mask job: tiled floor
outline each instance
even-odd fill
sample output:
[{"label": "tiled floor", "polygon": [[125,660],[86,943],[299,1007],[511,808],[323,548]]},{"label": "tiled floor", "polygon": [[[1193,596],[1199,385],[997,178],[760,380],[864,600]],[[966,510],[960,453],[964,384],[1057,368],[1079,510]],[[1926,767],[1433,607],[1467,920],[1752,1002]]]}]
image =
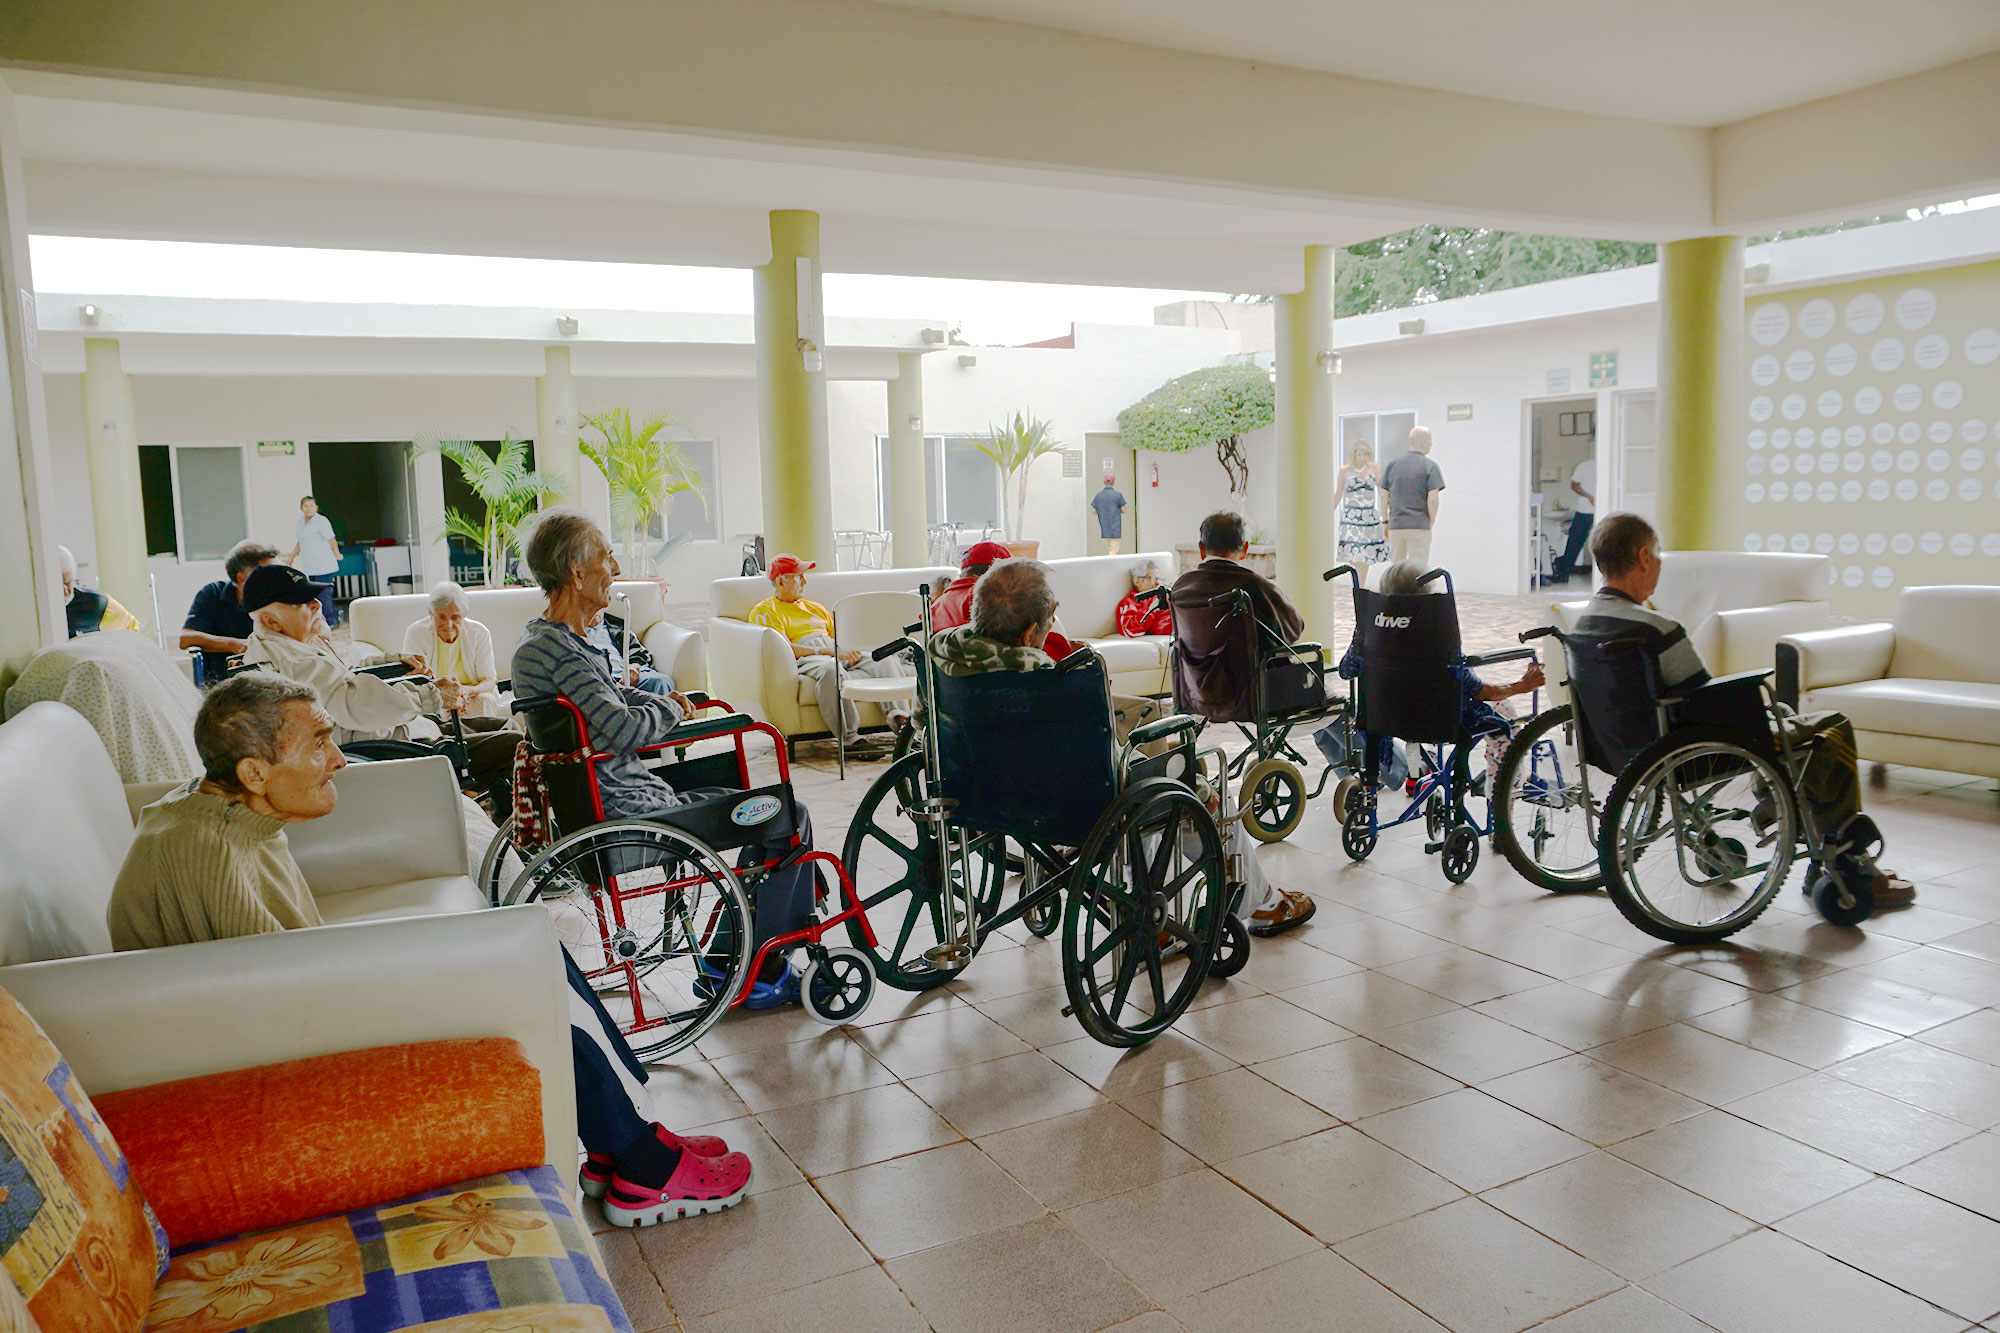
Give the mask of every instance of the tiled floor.
[{"label": "tiled floor", "polygon": [[[883,992],[858,1026],[828,1032],[795,1011],[732,1017],[655,1078],[657,1114],[679,1128],[710,1127],[750,1153],[757,1171],[750,1200],[723,1216],[599,1236],[637,1329],[763,1329],[801,1325],[905,1330],[1421,1329],[1766,1333],[2000,1328],[2000,802],[1992,783],[1896,769],[1868,793],[1898,868],[1919,881],[1921,907],[1853,931],[1823,925],[1791,891],[1729,945],[1656,948],[1598,894],[1567,899],[1537,893],[1489,851],[1467,885],[1453,889],[1413,836],[1390,835],[1365,864],[1348,862],[1323,800],[1289,841],[1261,853],[1269,874],[1321,902],[1317,920],[1289,937],[1259,942],[1245,973],[1211,987],[1173,1033],[1131,1054],[1100,1047],[1062,1016],[1058,947],[1022,936],[994,938],[960,984],[922,996]],[[811,756],[794,773],[821,830],[841,829],[877,765],[842,784]]]}]

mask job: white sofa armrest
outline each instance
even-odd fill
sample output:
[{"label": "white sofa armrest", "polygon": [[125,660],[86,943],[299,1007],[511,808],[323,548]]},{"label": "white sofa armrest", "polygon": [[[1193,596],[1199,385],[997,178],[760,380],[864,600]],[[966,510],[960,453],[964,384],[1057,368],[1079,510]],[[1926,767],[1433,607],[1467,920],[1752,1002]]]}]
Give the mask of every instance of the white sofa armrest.
[{"label": "white sofa armrest", "polygon": [[1776,644],[1783,636],[1828,628],[1830,621],[1829,605],[1823,601],[1793,601],[1763,606],[1732,609],[1716,613],[1708,622],[1710,644],[1701,649],[1707,667],[1716,677],[1754,670],[1767,670],[1774,667]]},{"label": "white sofa armrest", "polygon": [[709,621],[708,646],[710,673],[709,691],[759,720],[768,721],[788,736],[804,730],[798,702],[798,674],[796,661],[784,636],[764,626],[719,617]]},{"label": "white sofa armrest", "polygon": [[644,632],[641,639],[657,666],[672,678],[678,691],[705,690],[707,686],[707,660],[702,637],[698,631],[661,620]]},{"label": "white sofa armrest", "polygon": [[1890,622],[1868,624],[1838,627],[1787,635],[1779,640],[1778,664],[1781,696],[1787,694],[1787,687],[1796,686],[1795,701],[1814,689],[1882,678],[1887,673],[1895,644],[1895,630]]},{"label": "white sofa armrest", "polygon": [[424,877],[471,875],[458,791],[450,759],[440,756],[349,765],[334,777],[339,799],[334,811],[322,818],[291,826],[286,833],[293,855],[316,897]]},{"label": "white sofa armrest", "polygon": [[[351,639],[351,656],[353,661],[360,662],[370,658],[388,656],[392,650],[360,639]],[[397,652],[402,651],[398,647]]]},{"label": "white sofa armrest", "polygon": [[574,1090],[566,982],[549,913],[538,904],[476,913],[332,926],[128,953],[104,954],[0,968],[0,983],[43,1027],[87,1089],[103,1092],[326,1054],[421,1041],[477,1037],[513,1038],[540,1072],[545,1152],[573,1186],[577,1164]]}]

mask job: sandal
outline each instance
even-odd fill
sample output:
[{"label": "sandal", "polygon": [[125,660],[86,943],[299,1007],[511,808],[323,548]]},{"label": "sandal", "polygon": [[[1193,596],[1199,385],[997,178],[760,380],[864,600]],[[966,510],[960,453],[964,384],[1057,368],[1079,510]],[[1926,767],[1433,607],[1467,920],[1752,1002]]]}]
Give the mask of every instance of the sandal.
[{"label": "sandal", "polygon": [[722,1211],[742,1202],[751,1174],[750,1160],[740,1152],[731,1152],[719,1158],[707,1158],[685,1151],[667,1181],[658,1188],[637,1185],[615,1174],[601,1204],[606,1218],[614,1224],[634,1228]]},{"label": "sandal", "polygon": [[[666,1147],[704,1157],[717,1158],[729,1153],[727,1143],[719,1137],[706,1135],[680,1136],[654,1121],[652,1129],[657,1140]],[[587,1153],[580,1174],[581,1187],[586,1197],[602,1199],[608,1191],[614,1172],[613,1159],[609,1154]]]},{"label": "sandal", "polygon": [[1298,927],[1310,920],[1317,910],[1317,902],[1305,893],[1281,890],[1277,902],[1269,907],[1257,910],[1251,914],[1248,925],[1249,934],[1260,937],[1270,937]]}]

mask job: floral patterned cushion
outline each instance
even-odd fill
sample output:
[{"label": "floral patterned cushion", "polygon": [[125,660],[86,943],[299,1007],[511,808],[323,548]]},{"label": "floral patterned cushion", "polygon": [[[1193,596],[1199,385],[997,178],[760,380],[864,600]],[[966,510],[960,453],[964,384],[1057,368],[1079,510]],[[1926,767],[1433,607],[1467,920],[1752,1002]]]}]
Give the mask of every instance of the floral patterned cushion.
[{"label": "floral patterned cushion", "polygon": [[154,1295],[147,1333],[622,1333],[632,1331],[593,1247],[565,1200],[565,1187],[553,1166],[483,1177],[395,1202],[178,1252]]},{"label": "floral patterned cushion", "polygon": [[35,1022],[10,995],[0,991],[0,1264],[40,1328],[63,1333],[140,1333],[156,1281],[167,1265],[167,1238],[153,1217],[126,1159],[64,1059]]}]

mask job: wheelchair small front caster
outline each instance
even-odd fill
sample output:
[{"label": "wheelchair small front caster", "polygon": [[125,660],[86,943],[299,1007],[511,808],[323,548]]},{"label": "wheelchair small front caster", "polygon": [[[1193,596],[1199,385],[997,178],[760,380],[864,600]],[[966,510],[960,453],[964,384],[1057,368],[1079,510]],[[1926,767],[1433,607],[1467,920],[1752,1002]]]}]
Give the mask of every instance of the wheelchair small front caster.
[{"label": "wheelchair small front caster", "polygon": [[1022,914],[1022,922],[1031,933],[1038,938],[1047,938],[1055,932],[1061,921],[1061,897],[1053,894],[1044,901],[1030,908]]},{"label": "wheelchair small front caster", "polygon": [[1225,919],[1221,941],[1212,958],[1209,977],[1227,979],[1242,971],[1249,961],[1252,945],[1252,941],[1247,929],[1239,918],[1231,914]]},{"label": "wheelchair small front caster", "polygon": [[1266,843],[1281,841],[1296,829],[1305,812],[1305,782],[1298,768],[1284,758],[1268,757],[1252,765],[1241,780],[1241,815],[1245,829],[1253,838]]},{"label": "wheelchair small front caster", "polygon": [[1462,884],[1470,877],[1477,865],[1480,853],[1480,836],[1472,825],[1460,824],[1451,828],[1445,837],[1442,850],[1442,868],[1447,879],[1454,884]]},{"label": "wheelchair small front caster", "polygon": [[1374,848],[1378,835],[1375,825],[1375,795],[1364,788],[1358,786],[1349,793],[1345,808],[1346,816],[1342,823],[1342,849],[1350,859],[1358,862],[1366,859]]},{"label": "wheelchair small front caster", "polygon": [[814,1020],[830,1026],[837,1026],[858,1017],[870,1004],[876,985],[875,967],[868,955],[854,948],[832,948],[813,958],[804,969],[799,985],[802,1005]]},{"label": "wheelchair small front caster", "polygon": [[1874,904],[1872,888],[1865,884],[1852,889],[1843,897],[1839,881],[1819,870],[1815,870],[1808,892],[1815,908],[1826,921],[1837,926],[1858,926],[1872,915]]},{"label": "wheelchair small front caster", "polygon": [[1345,823],[1353,794],[1360,788],[1360,780],[1350,774],[1341,778],[1334,788],[1332,804],[1336,822]]}]

